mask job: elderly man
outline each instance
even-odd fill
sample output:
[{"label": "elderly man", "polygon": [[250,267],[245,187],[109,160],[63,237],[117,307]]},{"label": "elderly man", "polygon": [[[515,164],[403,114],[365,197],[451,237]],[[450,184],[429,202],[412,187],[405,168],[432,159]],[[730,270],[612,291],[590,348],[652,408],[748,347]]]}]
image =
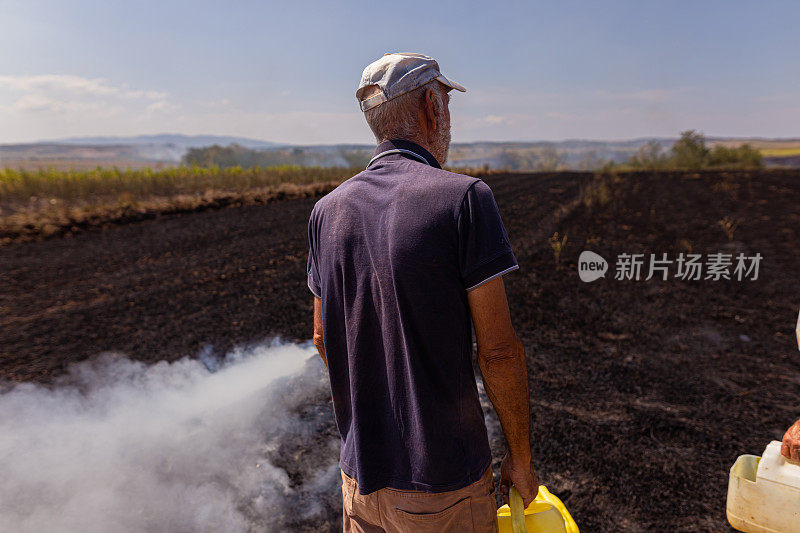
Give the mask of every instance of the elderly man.
[{"label": "elderly man", "polygon": [[440,73],[438,63],[426,55],[407,53],[388,54],[365,68],[356,96],[378,143],[375,155],[364,170],[315,203],[309,223],[308,285],[314,295],[314,341],[328,370],[337,425],[340,433],[344,531],[368,532],[395,531],[436,532],[496,531],[496,510],[489,443],[472,366],[472,324],[477,342],[477,357],[485,388],[499,416],[509,449],[501,465],[501,492],[507,494],[510,484],[516,485],[526,505],[535,498],[539,483],[531,467],[528,384],[524,350],[511,323],[502,276],[518,268],[492,192],[480,179],[444,171],[450,140],[449,90],[466,90]]}]

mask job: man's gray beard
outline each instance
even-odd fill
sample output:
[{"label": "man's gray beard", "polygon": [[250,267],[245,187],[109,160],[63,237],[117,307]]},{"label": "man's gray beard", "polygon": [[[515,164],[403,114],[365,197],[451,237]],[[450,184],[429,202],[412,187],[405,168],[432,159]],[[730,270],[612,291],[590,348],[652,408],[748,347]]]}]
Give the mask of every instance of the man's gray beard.
[{"label": "man's gray beard", "polygon": [[430,150],[441,166],[444,166],[447,160],[449,151],[449,147],[451,140],[451,130],[449,120],[447,124],[441,124],[442,128],[439,130],[440,134],[436,138],[431,145]]}]

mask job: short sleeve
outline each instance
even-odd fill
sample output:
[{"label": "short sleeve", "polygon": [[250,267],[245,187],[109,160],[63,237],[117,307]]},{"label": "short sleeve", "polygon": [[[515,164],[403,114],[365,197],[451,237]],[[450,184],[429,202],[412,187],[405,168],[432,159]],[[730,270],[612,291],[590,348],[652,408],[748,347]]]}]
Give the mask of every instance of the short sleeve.
[{"label": "short sleeve", "polygon": [[499,276],[520,268],[512,251],[510,243],[491,189],[482,181],[477,181],[469,189],[463,198],[458,218],[459,258],[459,266],[465,290],[469,291]]},{"label": "short sleeve", "polygon": [[309,219],[308,230],[309,251],[307,265],[307,284],[312,293],[317,297],[321,299],[321,287],[318,267],[316,257],[317,242],[316,235],[315,213],[313,210]]}]

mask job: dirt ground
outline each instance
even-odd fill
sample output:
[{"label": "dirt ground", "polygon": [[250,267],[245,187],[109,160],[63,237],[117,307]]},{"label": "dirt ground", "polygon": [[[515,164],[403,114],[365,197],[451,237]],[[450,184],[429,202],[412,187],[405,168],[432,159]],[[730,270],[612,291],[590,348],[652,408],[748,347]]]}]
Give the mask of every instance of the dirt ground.
[{"label": "dirt ground", "polygon": [[[728,469],[740,453],[759,453],[800,415],[800,360],[793,332],[800,301],[797,284],[800,258],[800,171],[647,173],[600,177],[579,173],[487,175],[484,179],[493,189],[521,268],[505,277],[513,319],[528,354],[535,460],[542,482],[563,499],[583,531],[726,531],[725,502]],[[305,285],[306,223],[315,198],[168,216],[36,242],[10,244],[0,248],[0,379],[50,381],[72,363],[112,349],[147,362],[176,359],[208,349],[221,355],[233,346],[277,335],[296,341],[311,337],[312,297]],[[674,261],[679,253],[763,255],[757,281],[675,280],[673,266],[668,280],[614,280],[616,257],[623,253],[665,254]],[[610,262],[606,278],[587,284],[578,279],[577,260],[581,250],[595,251]],[[549,239],[556,231],[568,237],[558,265]]]}]

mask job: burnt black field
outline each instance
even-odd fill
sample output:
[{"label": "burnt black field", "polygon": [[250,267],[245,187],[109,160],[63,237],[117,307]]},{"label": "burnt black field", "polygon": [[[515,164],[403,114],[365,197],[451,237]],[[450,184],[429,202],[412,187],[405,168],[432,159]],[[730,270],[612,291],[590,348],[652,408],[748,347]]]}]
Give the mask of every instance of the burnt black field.
[{"label": "burnt black field", "polygon": [[[542,482],[563,499],[583,531],[728,531],[724,510],[728,470],[739,454],[758,453],[800,416],[800,358],[793,332],[800,302],[800,174],[796,171],[724,172],[594,175],[588,173],[490,174],[483,177],[493,190],[521,268],[505,277],[512,318],[526,349],[530,379],[534,458]],[[143,362],[173,361],[208,347],[221,355],[234,346],[278,336],[290,340],[307,340],[312,333],[312,297],[305,284],[306,225],[315,197],[167,216],[33,242],[8,244],[0,249],[0,380],[51,382],[72,364],[106,351],[118,351]],[[673,269],[668,280],[615,280],[615,258],[624,252],[662,255],[727,253],[763,256],[757,280],[677,280]],[[589,249],[609,260],[609,273],[591,284],[578,280],[578,255]],[[339,518],[333,510],[327,524],[306,524],[305,529],[338,529]],[[550,239],[557,232],[568,237],[558,260]],[[495,442],[495,476],[499,474],[500,443]]]}]

